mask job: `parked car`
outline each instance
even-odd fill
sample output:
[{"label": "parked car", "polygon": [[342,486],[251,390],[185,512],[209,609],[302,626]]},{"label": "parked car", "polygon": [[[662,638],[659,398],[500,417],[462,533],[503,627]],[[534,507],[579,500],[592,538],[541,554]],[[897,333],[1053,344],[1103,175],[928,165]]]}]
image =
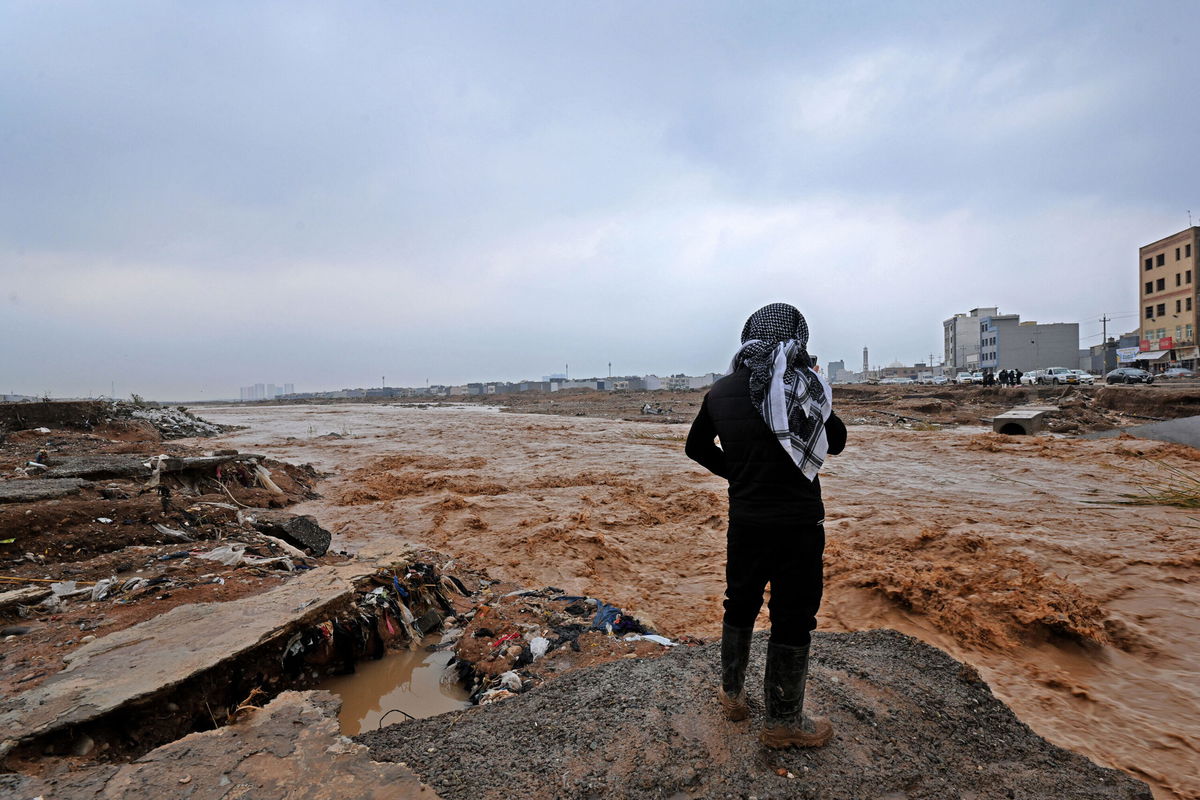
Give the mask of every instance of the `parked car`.
[{"label": "parked car", "polygon": [[1158,378],[1171,380],[1169,379],[1193,378],[1197,377],[1197,373],[1193,370],[1178,367],[1165,370]]},{"label": "parked car", "polygon": [[1030,370],[1029,372],[1023,373],[1020,382],[1023,385],[1033,385],[1041,382],[1040,380],[1043,370]]},{"label": "parked car", "polygon": [[974,381],[972,374],[968,372],[959,372],[955,378],[955,384],[972,384]]},{"label": "parked car", "polygon": [[1110,384],[1123,383],[1127,384],[1140,383],[1151,384],[1154,380],[1154,376],[1145,370],[1129,367],[1120,367],[1109,372],[1105,377],[1106,383]]},{"label": "parked car", "polygon": [[972,383],[975,384],[982,385],[984,381],[983,373],[980,371],[972,373]]},{"label": "parked car", "polygon": [[1071,370],[1077,377],[1077,382],[1082,385],[1094,385],[1094,376],[1083,370]]},{"label": "parked car", "polygon": [[948,382],[948,378],[944,375],[939,375],[934,377],[929,381],[933,385],[946,385]]},{"label": "parked car", "polygon": [[1064,384],[1078,384],[1078,377],[1073,371],[1066,368],[1058,367],[1052,367],[1044,370],[1037,380],[1038,384],[1051,384],[1055,385]]}]

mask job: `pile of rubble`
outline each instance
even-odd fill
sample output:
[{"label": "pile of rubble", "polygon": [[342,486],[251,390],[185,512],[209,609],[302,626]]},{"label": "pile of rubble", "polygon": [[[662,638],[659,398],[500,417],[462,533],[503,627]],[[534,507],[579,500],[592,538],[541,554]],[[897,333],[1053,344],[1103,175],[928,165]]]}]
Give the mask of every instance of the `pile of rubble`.
[{"label": "pile of rubble", "polygon": [[674,641],[656,633],[653,624],[595,598],[568,595],[554,586],[536,590],[516,590],[497,597],[484,597],[484,602],[456,618],[447,619],[441,647],[454,647],[451,678],[461,681],[469,689],[471,702],[484,705],[505,699],[575,669],[622,658],[655,657],[680,644],[692,645],[700,642],[690,637]]}]

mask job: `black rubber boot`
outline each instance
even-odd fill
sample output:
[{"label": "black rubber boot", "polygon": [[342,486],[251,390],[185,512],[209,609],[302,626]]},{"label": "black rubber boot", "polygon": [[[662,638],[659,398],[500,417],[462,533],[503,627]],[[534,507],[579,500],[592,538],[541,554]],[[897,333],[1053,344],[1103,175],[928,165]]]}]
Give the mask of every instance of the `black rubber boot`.
[{"label": "black rubber boot", "polygon": [[749,712],[744,689],[745,676],[748,663],[753,632],[753,628],[736,628],[726,624],[723,627],[721,646],[722,683],[719,696],[727,718],[732,721],[740,721],[748,718]]},{"label": "black rubber boot", "polygon": [[832,726],[827,719],[805,717],[803,708],[809,658],[809,647],[798,647],[769,642],[764,682],[766,710],[766,720],[760,739],[763,744],[771,748],[800,747],[817,747],[825,745],[832,736]]}]

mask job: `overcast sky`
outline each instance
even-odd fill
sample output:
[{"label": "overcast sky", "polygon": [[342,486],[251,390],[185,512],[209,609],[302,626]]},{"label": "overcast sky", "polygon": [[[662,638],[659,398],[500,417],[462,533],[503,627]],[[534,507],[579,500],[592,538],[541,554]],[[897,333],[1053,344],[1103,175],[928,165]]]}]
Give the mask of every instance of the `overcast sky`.
[{"label": "overcast sky", "polygon": [[867,345],[873,364],[940,357],[943,318],[990,304],[1042,322],[1078,321],[1084,346],[1099,342],[1101,313],[1115,318],[1109,333],[1137,327],[1137,248],[1200,219],[1196,38],[1198,3],[703,3],[699,2],[451,3],[58,2],[5,0],[0,18],[0,391],[61,396],[135,392],[162,400],[236,397],[241,384],[290,382],[300,391],[346,387],[540,377],[569,365],[572,376],[711,371],[724,369],[746,316],[767,301],[791,301],[809,317],[814,354],[858,364]]}]

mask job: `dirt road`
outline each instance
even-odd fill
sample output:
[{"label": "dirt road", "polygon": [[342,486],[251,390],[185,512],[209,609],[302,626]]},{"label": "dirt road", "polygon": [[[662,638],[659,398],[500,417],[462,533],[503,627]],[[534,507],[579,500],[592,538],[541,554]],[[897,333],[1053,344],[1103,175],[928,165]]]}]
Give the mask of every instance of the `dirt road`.
[{"label": "dirt road", "polygon": [[[847,454],[830,461],[823,476],[828,514],[827,589],[820,627],[833,632],[885,626],[911,633],[973,664],[1025,722],[1051,740],[1148,780],[1160,798],[1200,798],[1200,696],[1193,666],[1200,658],[1200,597],[1195,512],[1170,507],[1117,505],[1113,502],[1169,478],[1164,464],[1195,472],[1200,451],[1136,440],[1008,439],[969,428],[923,431],[853,425]],[[683,458],[685,427],[595,418],[501,413],[488,407],[344,406],[205,408],[212,422],[251,426],[218,441],[333,472],[321,488],[325,497],[297,506],[335,532],[334,547],[368,550],[402,540],[435,548],[488,568],[498,578],[600,596],[653,621],[663,633],[715,636],[719,630],[724,538],[724,484]]]}]

